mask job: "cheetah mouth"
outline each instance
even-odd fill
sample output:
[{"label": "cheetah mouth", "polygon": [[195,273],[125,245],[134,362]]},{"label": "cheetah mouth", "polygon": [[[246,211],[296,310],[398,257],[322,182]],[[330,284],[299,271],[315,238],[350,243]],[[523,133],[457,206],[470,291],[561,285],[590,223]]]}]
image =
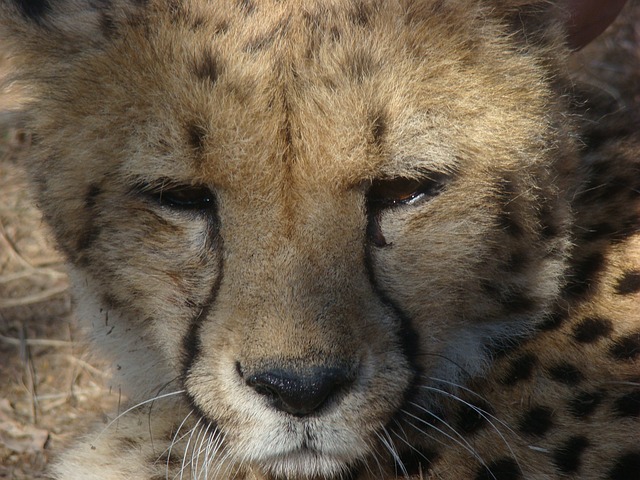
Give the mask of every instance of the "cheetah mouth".
[{"label": "cheetah mouth", "polygon": [[270,480],[282,480],[294,478],[302,480],[332,480],[356,478],[362,466],[361,460],[348,459],[340,455],[317,448],[312,447],[303,442],[300,446],[281,450],[272,454],[261,455],[239,462],[254,465]]},{"label": "cheetah mouth", "polygon": [[[245,439],[239,438],[233,439],[217,422],[212,420],[206,415],[200,414],[197,421],[212,439],[210,443],[216,444],[216,448],[193,447],[198,451],[204,452],[211,450],[216,457],[225,457],[236,469],[256,472],[266,480],[285,480],[294,478],[300,480],[349,480],[359,478],[365,463],[363,459],[369,452],[351,452],[351,455],[346,454],[344,449],[335,447],[329,439],[319,443],[314,437],[320,434],[319,430],[306,425],[298,435],[291,432],[279,431],[267,437],[258,435]],[[279,430],[287,430],[281,424]],[[213,461],[212,457],[204,462]]]},{"label": "cheetah mouth", "polygon": [[357,478],[363,467],[361,463],[349,464],[343,461],[310,449],[302,448],[301,449],[262,460],[258,465],[260,470],[265,473],[269,480],[284,480],[294,478],[308,480],[344,480]]}]

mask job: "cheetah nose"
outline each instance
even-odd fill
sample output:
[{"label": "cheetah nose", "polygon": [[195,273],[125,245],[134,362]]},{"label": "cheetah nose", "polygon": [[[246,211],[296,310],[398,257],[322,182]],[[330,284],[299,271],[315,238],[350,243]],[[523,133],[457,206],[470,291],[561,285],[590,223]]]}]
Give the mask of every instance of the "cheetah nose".
[{"label": "cheetah nose", "polygon": [[335,396],[352,382],[347,368],[321,366],[306,370],[302,372],[275,369],[254,374],[246,378],[246,383],[259,393],[270,399],[273,406],[279,410],[299,417],[306,416],[319,410],[330,398]]}]

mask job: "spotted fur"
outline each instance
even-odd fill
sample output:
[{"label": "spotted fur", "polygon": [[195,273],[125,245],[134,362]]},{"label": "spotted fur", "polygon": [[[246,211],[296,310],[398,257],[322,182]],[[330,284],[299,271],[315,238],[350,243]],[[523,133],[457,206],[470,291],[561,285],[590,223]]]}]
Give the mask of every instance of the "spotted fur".
[{"label": "spotted fur", "polygon": [[617,121],[603,105],[584,103],[566,74],[565,12],[546,1],[348,0],[317,1],[191,0],[1,0],[0,39],[13,51],[17,81],[32,93],[25,107],[34,142],[28,164],[43,213],[68,259],[80,315],[96,344],[113,360],[116,386],[128,395],[130,408],[63,455],[53,472],[57,479],[126,479],[193,478],[255,480],[361,480],[399,477],[492,480],[553,478],[624,479],[637,477],[640,460],[636,439],[640,429],[640,247],[637,243],[639,174],[636,118]]}]

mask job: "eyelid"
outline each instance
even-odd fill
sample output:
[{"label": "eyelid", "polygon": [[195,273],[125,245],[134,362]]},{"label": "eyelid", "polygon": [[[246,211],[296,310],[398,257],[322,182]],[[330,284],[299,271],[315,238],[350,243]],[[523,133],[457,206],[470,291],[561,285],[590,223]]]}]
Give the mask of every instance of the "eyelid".
[{"label": "eyelid", "polygon": [[422,198],[432,198],[438,195],[444,190],[451,180],[452,175],[439,172],[428,172],[417,178],[411,177],[401,177],[376,180],[372,182],[367,193],[367,201],[370,206],[378,210],[388,208],[404,205],[410,205]]},{"label": "eyelid", "polygon": [[212,190],[206,185],[200,185],[184,184],[171,180],[163,178],[151,181],[141,181],[135,184],[132,191],[139,195],[145,196],[161,206],[175,210],[188,211],[203,211],[212,208],[215,204],[215,196]]}]

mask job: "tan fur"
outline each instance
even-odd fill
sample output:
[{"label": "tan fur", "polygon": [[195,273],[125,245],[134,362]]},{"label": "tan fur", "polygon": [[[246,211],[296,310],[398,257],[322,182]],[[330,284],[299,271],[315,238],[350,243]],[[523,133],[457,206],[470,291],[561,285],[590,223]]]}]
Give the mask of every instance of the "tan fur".
[{"label": "tan fur", "polygon": [[[44,213],[69,261],[80,313],[94,340],[114,362],[118,382],[134,405],[158,396],[66,453],[56,468],[56,478],[132,478],[290,479],[387,478],[408,475],[442,478],[482,478],[486,467],[499,479],[560,477],[566,473],[550,453],[574,432],[584,432],[599,449],[580,471],[581,478],[604,478],[613,467],[597,461],[639,429],[633,414],[621,419],[619,433],[601,442],[596,435],[611,429],[604,411],[587,426],[557,412],[548,436],[537,444],[517,428],[532,403],[543,397],[554,412],[582,389],[578,382],[559,388],[553,367],[568,354],[594,389],[637,393],[637,355],[613,362],[606,346],[571,342],[572,329],[589,314],[612,319],[616,336],[637,335],[639,322],[631,296],[611,293],[622,274],[639,271],[633,240],[614,236],[631,221],[619,208],[628,197],[610,199],[596,214],[614,230],[588,243],[579,232],[602,227],[591,216],[586,185],[614,185],[617,177],[596,167],[620,151],[580,152],[576,134],[581,121],[570,112],[560,11],[545,2],[521,5],[499,1],[335,1],[326,2],[150,0],[147,4],[118,0],[99,6],[64,0],[26,11],[11,0],[0,1],[0,39],[12,45],[19,69],[16,79],[32,88],[28,108],[35,143],[29,165]],[[320,371],[340,376],[337,385],[312,411],[285,410],[273,389],[295,389]],[[460,408],[480,395],[490,407],[496,427],[466,432],[456,424]],[[392,186],[417,180],[422,187],[443,177],[439,190],[391,206]],[[510,390],[502,387],[515,361],[529,353],[536,356],[536,373]],[[207,207],[186,209],[170,203],[177,187],[212,194]],[[570,319],[554,330],[539,329],[562,312]],[[624,154],[623,177],[638,172],[631,154]],[[585,270],[596,253],[606,262],[590,277]],[[280,376],[284,384],[254,386]]]}]

